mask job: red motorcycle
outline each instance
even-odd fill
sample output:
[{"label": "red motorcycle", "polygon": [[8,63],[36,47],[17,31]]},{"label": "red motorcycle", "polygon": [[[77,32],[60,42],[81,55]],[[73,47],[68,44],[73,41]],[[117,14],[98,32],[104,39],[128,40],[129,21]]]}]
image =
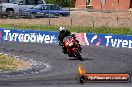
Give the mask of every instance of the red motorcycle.
[{"label": "red motorcycle", "polygon": [[64,45],[66,48],[68,55],[71,55],[81,61],[83,60],[81,54],[80,55],[81,51],[81,47],[79,43],[77,43],[77,42],[72,36],[68,36],[64,38],[63,41]]}]

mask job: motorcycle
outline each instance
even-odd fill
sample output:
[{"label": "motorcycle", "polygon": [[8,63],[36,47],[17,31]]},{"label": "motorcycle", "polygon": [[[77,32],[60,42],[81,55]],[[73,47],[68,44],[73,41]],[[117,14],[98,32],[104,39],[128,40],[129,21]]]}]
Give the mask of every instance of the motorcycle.
[{"label": "motorcycle", "polygon": [[68,55],[71,55],[81,61],[83,60],[82,57],[80,53],[81,53],[81,49],[82,49],[79,43],[77,43],[77,42],[72,36],[68,36],[64,38],[63,41],[64,45],[66,48]]}]

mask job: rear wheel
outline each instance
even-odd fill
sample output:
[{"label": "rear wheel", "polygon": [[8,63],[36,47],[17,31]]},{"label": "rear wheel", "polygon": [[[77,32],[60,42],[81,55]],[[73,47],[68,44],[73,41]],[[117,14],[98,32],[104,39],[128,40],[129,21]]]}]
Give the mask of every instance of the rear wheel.
[{"label": "rear wheel", "polygon": [[60,14],[57,16],[62,17],[63,17],[63,14]]},{"label": "rear wheel", "polygon": [[83,61],[82,57],[78,51],[76,50],[74,54],[77,59],[81,61]]}]

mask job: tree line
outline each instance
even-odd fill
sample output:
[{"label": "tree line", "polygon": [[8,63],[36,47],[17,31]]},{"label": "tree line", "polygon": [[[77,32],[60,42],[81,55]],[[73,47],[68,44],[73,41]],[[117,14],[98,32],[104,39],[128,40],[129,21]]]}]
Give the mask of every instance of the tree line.
[{"label": "tree line", "polygon": [[[44,1],[48,4],[57,4],[63,7],[75,7],[75,1],[77,0],[46,0]],[[6,2],[9,0],[0,0],[0,3],[7,1]]]},{"label": "tree line", "polygon": [[77,0],[46,0],[44,1],[48,4],[57,4],[63,7],[74,7],[75,5],[75,1]]}]

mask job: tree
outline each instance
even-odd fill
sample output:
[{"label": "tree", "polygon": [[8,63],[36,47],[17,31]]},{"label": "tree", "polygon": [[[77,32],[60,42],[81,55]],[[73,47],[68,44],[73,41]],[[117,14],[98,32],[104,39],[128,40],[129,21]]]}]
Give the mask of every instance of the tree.
[{"label": "tree", "polygon": [[63,7],[74,7],[75,5],[75,0],[44,0],[47,2],[45,3],[52,4],[57,4]]}]

